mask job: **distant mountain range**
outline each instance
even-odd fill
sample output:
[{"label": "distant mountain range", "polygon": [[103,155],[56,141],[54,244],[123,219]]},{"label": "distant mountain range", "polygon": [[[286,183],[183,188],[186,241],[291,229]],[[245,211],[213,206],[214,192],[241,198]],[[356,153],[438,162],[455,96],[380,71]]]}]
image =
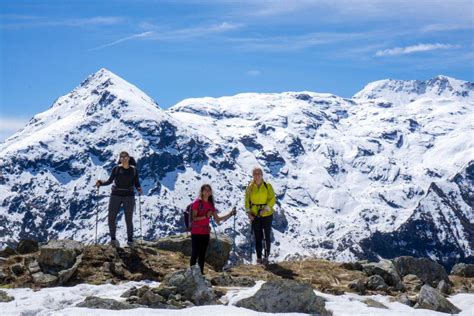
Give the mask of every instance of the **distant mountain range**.
[{"label": "distant mountain range", "polygon": [[[236,236],[239,252],[244,253],[249,247],[248,221],[243,211],[243,193],[253,167],[262,166],[266,180],[275,187],[278,199],[274,223],[274,245],[272,257],[277,260],[310,256],[317,256],[339,261],[403,255],[427,256],[448,266],[458,261],[474,262],[474,84],[443,76],[424,81],[381,80],[369,84],[351,99],[315,92],[247,93],[227,97],[187,99],[166,110],[136,87],[106,69],[100,69],[68,94],[59,98],[48,110],[33,117],[24,128],[0,144],[0,245],[26,237],[44,241],[53,238],[69,238],[93,242],[95,229],[95,210],[98,201],[100,213],[99,233],[101,242],[108,241],[107,205],[110,188],[101,188],[99,199],[93,186],[98,177],[105,180],[116,162],[120,151],[125,150],[137,158],[140,177],[145,194],[141,199],[145,239],[150,239],[183,231],[182,211],[197,195],[199,187],[206,182],[213,186],[218,209],[225,212],[235,205],[240,207]],[[233,222],[229,221],[218,228],[231,236]],[[125,227],[122,219],[119,228],[120,237],[125,238]],[[138,236],[138,208],[134,218]]]}]

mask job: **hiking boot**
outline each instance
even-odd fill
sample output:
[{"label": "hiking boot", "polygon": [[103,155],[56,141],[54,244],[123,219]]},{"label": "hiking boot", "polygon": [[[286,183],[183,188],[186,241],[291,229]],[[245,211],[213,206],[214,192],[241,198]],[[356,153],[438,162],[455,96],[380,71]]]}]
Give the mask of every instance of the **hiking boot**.
[{"label": "hiking boot", "polygon": [[268,265],[269,263],[268,257],[266,257],[262,259],[262,264],[264,265]]},{"label": "hiking boot", "polygon": [[134,241],[127,241],[127,243],[128,247],[132,248],[136,246],[135,245]]},{"label": "hiking boot", "polygon": [[263,260],[261,258],[257,258],[257,264],[263,264]]},{"label": "hiking boot", "polygon": [[116,240],[111,240],[110,243],[111,246],[117,248],[119,248],[120,247],[120,243]]}]

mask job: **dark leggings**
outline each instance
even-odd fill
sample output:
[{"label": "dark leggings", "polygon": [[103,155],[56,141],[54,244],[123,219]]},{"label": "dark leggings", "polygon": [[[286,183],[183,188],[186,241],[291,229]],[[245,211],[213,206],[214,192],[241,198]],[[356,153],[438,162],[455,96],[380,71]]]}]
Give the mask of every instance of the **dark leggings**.
[{"label": "dark leggings", "polygon": [[255,246],[258,260],[262,258],[262,242],[265,237],[265,242],[266,250],[264,256],[267,259],[270,253],[271,239],[271,235],[272,221],[273,215],[263,217],[256,217],[252,222],[252,226],[253,232],[255,236]]},{"label": "dark leggings", "polygon": [[111,239],[114,240],[116,239],[117,215],[119,211],[121,206],[123,205],[127,230],[127,236],[129,241],[133,241],[133,212],[135,204],[135,196],[121,196],[111,195],[109,200],[108,217],[108,221]]},{"label": "dark leggings", "polygon": [[210,234],[193,234],[191,235],[192,239],[192,252],[191,256],[190,265],[192,266],[196,264],[197,260],[202,274],[204,274],[204,265],[206,253],[210,238]]}]

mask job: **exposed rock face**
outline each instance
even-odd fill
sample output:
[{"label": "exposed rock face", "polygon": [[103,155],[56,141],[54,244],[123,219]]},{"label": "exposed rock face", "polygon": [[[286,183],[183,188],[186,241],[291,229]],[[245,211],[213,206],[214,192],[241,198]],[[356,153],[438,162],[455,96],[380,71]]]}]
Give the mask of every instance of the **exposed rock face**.
[{"label": "exposed rock face", "polygon": [[71,240],[51,240],[48,244],[40,248],[40,254],[38,260],[39,265],[44,272],[53,274],[63,270],[71,268],[75,264],[77,257],[81,254],[83,249],[83,245],[77,241]]},{"label": "exposed rock face", "polygon": [[457,314],[461,312],[461,310],[450,302],[437,290],[426,284],[422,288],[417,299],[417,303],[413,308],[428,309],[446,313]]},{"label": "exposed rock face", "polygon": [[454,265],[451,271],[452,276],[453,275],[456,275],[464,277],[468,277],[473,278],[474,276],[474,264],[470,264],[461,263]]},{"label": "exposed rock face", "polygon": [[384,291],[388,289],[388,285],[385,282],[383,278],[379,275],[374,275],[370,276],[367,282],[367,289],[372,290],[380,291]]},{"label": "exposed rock face", "polygon": [[227,273],[223,273],[218,276],[213,278],[212,277],[211,283],[212,285],[219,286],[225,286],[244,287],[251,287],[255,285],[256,284],[254,280],[248,277],[234,277]]},{"label": "exposed rock face", "polygon": [[307,313],[319,315],[331,315],[333,314],[325,309],[325,302],[323,298],[316,296],[311,286],[292,280],[284,280],[270,281],[264,284],[252,297],[246,298],[237,302],[236,306],[251,309],[259,312],[276,313],[289,313],[293,312],[298,313]]},{"label": "exposed rock face", "polygon": [[39,250],[38,242],[34,240],[24,239],[26,240],[21,240],[18,245],[16,251],[20,254],[27,254],[35,252]]},{"label": "exposed rock face", "polygon": [[398,291],[403,289],[404,287],[400,277],[392,261],[388,260],[381,260],[380,262],[363,264],[363,270],[368,276],[377,275],[381,276],[387,285]]},{"label": "exposed rock face", "polygon": [[126,302],[121,302],[113,299],[109,299],[92,296],[88,296],[83,302],[77,304],[76,307],[79,307],[95,309],[120,310],[123,310],[144,307],[136,304],[130,304]]},{"label": "exposed rock face", "polygon": [[361,301],[364,303],[368,306],[371,307],[383,309],[388,309],[388,307],[381,303],[375,300],[368,298]]},{"label": "exposed rock face", "polygon": [[410,274],[416,275],[424,284],[428,284],[433,287],[436,287],[441,280],[443,280],[449,284],[451,284],[448,275],[445,270],[444,267],[437,263],[426,258],[416,258],[408,256],[403,256],[394,259],[393,261],[397,271],[403,277]]},{"label": "exposed rock face", "polygon": [[164,287],[175,287],[177,292],[187,300],[191,301],[194,305],[207,305],[216,304],[216,297],[210,288],[210,284],[205,279],[201,273],[199,267],[196,265],[190,268],[176,272],[166,276],[162,283]]},{"label": "exposed rock face", "polygon": [[[217,271],[221,271],[229,259],[230,253],[232,249],[232,240],[228,237],[218,233],[218,241],[212,233],[206,255],[205,261]],[[187,256],[191,256],[192,248],[191,239],[190,235],[184,234],[180,234],[167,237],[160,239],[152,244],[152,246],[158,249],[170,251],[178,251]]]}]

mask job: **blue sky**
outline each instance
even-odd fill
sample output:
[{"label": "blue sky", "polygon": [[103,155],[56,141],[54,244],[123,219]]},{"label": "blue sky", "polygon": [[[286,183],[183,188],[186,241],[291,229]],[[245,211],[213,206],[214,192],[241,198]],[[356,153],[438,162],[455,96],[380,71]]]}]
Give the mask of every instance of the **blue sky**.
[{"label": "blue sky", "polygon": [[69,92],[89,75],[104,67],[136,85],[157,101],[165,109],[186,98],[231,95],[243,92],[275,92],[308,90],[318,92],[329,92],[349,98],[371,81],[388,78],[401,79],[428,79],[440,74],[474,82],[474,5],[472,0],[431,1],[355,0],[229,1],[194,0],[172,1],[18,1],[2,0],[0,6],[0,140],[10,135],[36,113],[46,110],[56,98]]}]

